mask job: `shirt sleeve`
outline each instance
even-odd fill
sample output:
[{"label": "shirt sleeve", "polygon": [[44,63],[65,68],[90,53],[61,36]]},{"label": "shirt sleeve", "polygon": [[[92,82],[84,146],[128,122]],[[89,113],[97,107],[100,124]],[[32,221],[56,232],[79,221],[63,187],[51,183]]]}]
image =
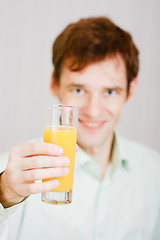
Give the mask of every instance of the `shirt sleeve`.
[{"label": "shirt sleeve", "polygon": [[7,222],[7,214],[5,210],[2,205],[1,203],[0,205],[0,239],[4,239],[3,240],[7,239],[7,227],[8,229]]},{"label": "shirt sleeve", "polygon": [[[4,208],[2,204],[0,204],[0,238],[1,240],[5,240],[7,239],[8,227],[8,217],[16,211],[18,207],[18,205],[14,205],[14,206],[8,208]],[[20,203],[19,205],[21,205]]]},{"label": "shirt sleeve", "polygon": [[[16,211],[17,207],[16,205],[12,207],[8,208],[5,209],[1,203],[0,204],[0,239],[3,240],[7,240],[8,232],[8,216],[9,216],[14,212]],[[8,160],[9,153],[7,152],[5,153],[0,155],[0,173],[2,173],[6,168],[6,167]]]}]

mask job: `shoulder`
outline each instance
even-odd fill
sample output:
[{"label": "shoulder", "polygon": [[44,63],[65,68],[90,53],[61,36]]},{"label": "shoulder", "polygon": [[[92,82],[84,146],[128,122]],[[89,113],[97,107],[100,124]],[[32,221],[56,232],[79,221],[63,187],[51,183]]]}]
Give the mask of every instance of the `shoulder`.
[{"label": "shoulder", "polygon": [[148,147],[141,143],[135,141],[129,140],[125,138],[121,137],[119,137],[119,139],[121,146],[123,146],[128,151],[135,154],[139,154],[147,157],[148,156],[152,156],[154,158],[159,158],[160,160],[160,153],[155,150]]},{"label": "shoulder", "polygon": [[139,166],[139,168],[154,170],[155,172],[160,170],[160,153],[140,143],[133,141],[120,137],[119,136],[120,151],[122,151],[122,156],[128,160],[133,167],[135,167]]}]

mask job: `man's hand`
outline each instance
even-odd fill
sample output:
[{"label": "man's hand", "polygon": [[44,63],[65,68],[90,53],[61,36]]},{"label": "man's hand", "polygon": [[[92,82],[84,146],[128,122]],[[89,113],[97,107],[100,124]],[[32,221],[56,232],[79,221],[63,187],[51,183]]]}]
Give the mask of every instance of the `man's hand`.
[{"label": "man's hand", "polygon": [[30,143],[28,144],[23,144],[16,147],[11,148],[8,162],[6,170],[2,174],[0,178],[0,201],[4,207],[9,207],[16,204],[21,202],[26,196],[37,193],[45,192],[53,189],[59,186],[59,181],[56,179],[42,183],[43,182],[34,182],[37,180],[41,180],[47,178],[51,178],[63,176],[67,175],[69,172],[68,166],[70,161],[67,157],[61,156],[64,150],[59,146],[48,143]]}]

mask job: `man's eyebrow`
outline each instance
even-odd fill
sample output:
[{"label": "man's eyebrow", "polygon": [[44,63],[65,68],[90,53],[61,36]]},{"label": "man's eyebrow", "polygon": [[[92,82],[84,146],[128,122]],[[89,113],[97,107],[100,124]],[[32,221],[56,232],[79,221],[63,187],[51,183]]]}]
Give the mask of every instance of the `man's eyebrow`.
[{"label": "man's eyebrow", "polygon": [[73,83],[66,85],[65,88],[72,88],[73,87],[78,88],[82,88],[87,87],[85,85],[81,84],[71,84]]},{"label": "man's eyebrow", "polygon": [[122,87],[116,86],[112,86],[110,87],[104,87],[104,90],[107,90],[105,91],[109,90],[122,91],[126,90]]}]

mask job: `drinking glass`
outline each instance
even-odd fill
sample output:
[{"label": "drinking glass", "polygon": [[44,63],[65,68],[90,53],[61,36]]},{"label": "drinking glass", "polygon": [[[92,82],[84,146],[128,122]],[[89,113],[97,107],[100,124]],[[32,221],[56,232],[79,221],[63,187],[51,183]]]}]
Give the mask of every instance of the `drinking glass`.
[{"label": "drinking glass", "polygon": [[69,204],[72,200],[72,189],[73,185],[74,167],[75,156],[76,146],[77,131],[78,115],[78,108],[76,107],[65,105],[47,105],[46,108],[45,117],[44,138],[44,142],[51,143],[61,146],[63,148],[63,152],[62,156],[67,156],[70,160],[70,165],[68,166],[69,170],[69,175],[55,178],[43,179],[42,182],[48,181],[54,179],[58,179],[60,183],[58,187],[48,192],[44,192],[40,195],[43,202],[54,204]]}]

